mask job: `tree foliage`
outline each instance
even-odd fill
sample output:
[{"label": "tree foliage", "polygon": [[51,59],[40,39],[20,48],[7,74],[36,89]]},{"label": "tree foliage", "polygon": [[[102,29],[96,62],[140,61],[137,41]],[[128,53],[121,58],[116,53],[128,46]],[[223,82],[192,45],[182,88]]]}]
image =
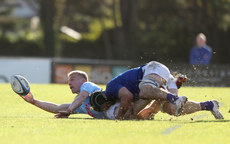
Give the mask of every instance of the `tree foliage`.
[{"label": "tree foliage", "polygon": [[[198,33],[202,32],[207,36],[208,44],[212,47],[214,52],[213,63],[229,63],[230,51],[229,47],[230,27],[230,0],[169,0],[167,1],[153,0],[90,0],[86,1],[82,0],[40,0],[40,14],[42,30],[44,35],[43,40],[44,56],[54,56],[84,58],[117,59],[125,59],[137,61],[143,61],[156,60],[170,62],[188,62],[189,53],[195,42],[195,38]],[[82,40],[75,40],[60,32],[60,26],[67,26],[82,34]]]}]

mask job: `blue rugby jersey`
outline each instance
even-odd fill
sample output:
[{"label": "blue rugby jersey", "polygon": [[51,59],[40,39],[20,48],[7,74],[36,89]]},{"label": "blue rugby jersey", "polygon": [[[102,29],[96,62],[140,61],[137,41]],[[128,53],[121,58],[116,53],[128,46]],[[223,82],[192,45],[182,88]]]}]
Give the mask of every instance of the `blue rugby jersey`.
[{"label": "blue rugby jersey", "polygon": [[116,77],[111,80],[107,85],[106,87],[105,94],[109,99],[113,99],[114,100],[119,99],[118,95],[119,91],[122,87],[126,87],[134,96],[134,100],[137,100],[139,97],[139,88],[138,86],[143,77],[143,72],[142,67],[146,65],[142,65],[142,66],[128,70],[128,71],[122,73]]}]

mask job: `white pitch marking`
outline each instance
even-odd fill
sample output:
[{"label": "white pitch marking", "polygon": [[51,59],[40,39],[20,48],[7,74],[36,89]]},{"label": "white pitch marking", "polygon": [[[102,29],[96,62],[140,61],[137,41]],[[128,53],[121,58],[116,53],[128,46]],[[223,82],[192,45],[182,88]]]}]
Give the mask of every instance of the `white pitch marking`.
[{"label": "white pitch marking", "polygon": [[162,135],[166,135],[171,133],[182,126],[183,125],[178,125],[168,128],[161,133]]},{"label": "white pitch marking", "polygon": [[[161,134],[166,135],[171,133],[177,129],[183,126],[181,125],[178,125],[168,128],[161,133]],[[199,115],[195,117],[193,118],[195,119],[199,119],[209,116],[207,115]]]},{"label": "white pitch marking", "polygon": [[195,117],[193,118],[195,119],[199,119],[209,116],[207,115],[199,115]]}]

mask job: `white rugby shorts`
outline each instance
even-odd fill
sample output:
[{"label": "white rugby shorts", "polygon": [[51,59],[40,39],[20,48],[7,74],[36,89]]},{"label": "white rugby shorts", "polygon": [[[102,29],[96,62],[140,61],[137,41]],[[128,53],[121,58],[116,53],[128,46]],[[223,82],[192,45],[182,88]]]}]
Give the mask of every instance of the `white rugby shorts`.
[{"label": "white rugby shorts", "polygon": [[164,65],[160,63],[155,61],[150,61],[152,62],[147,63],[142,69],[144,73],[143,76],[144,77],[150,74],[156,74],[163,78],[167,83],[170,79],[170,74],[171,76],[169,69]]},{"label": "white rugby shorts", "polygon": [[106,112],[105,110],[105,114],[108,119],[113,119],[114,120],[118,114],[120,107],[120,102],[118,102],[116,103],[110,107]]}]

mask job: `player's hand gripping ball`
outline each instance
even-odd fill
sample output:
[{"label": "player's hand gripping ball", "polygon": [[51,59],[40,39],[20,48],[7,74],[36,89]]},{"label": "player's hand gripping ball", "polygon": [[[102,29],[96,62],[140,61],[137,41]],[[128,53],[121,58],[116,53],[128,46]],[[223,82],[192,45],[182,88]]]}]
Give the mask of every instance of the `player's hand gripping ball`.
[{"label": "player's hand gripping ball", "polygon": [[30,91],[30,87],[29,83],[26,78],[20,75],[15,75],[11,77],[11,82],[10,80],[11,86],[14,92],[21,96],[23,96],[27,95]]}]

